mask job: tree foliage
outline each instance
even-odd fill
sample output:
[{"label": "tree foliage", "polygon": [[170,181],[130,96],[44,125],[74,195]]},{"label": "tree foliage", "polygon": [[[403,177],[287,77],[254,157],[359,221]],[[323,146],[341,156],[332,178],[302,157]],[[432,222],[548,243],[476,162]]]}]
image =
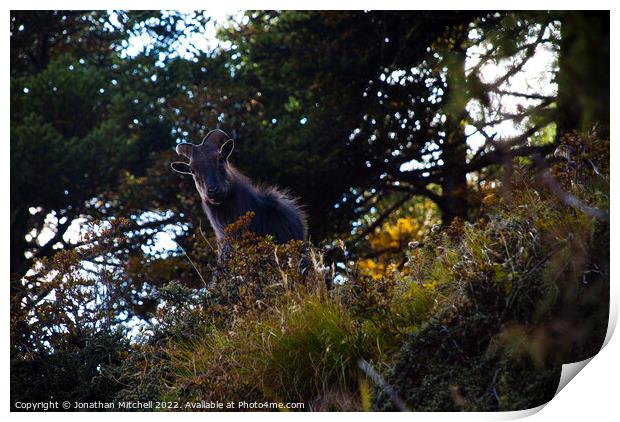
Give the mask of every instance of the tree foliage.
[{"label": "tree foliage", "polygon": [[[463,314],[448,317],[446,329],[487,330],[485,340],[509,343],[514,336],[537,336],[528,312],[557,315],[528,305],[528,300],[559,309],[572,298],[550,298],[555,268],[530,267],[555,240],[569,232],[580,240],[558,254],[575,265],[566,270],[572,280],[605,265],[591,257],[592,230],[605,232],[600,222],[608,219],[609,59],[609,14],[601,13],[545,12],[247,11],[217,27],[217,45],[204,43],[214,22],[207,12],[141,11],[11,11],[11,205],[11,339],[12,383],[18,393],[39,401],[53,390],[56,398],[90,400],[122,394],[137,398],[167,396],[162,380],[184,386],[187,399],[203,397],[216,384],[218,397],[243,392],[262,399],[306,401],[317,409],[357,407],[357,398],[371,393],[368,379],[358,377],[357,359],[376,362],[409,400],[424,387],[400,377],[421,372],[409,359],[424,344],[442,343],[437,321],[446,302]],[[230,159],[256,182],[280,185],[300,197],[309,216],[313,273],[305,279],[295,271],[302,245],[275,246],[272,241],[243,234],[244,220],[229,229],[238,244],[224,273],[215,266],[216,244],[192,182],[169,171],[177,141],[197,142],[215,126],[230,132],[237,145]],[[532,368],[493,354],[480,344],[456,378],[463,379],[498,361],[511,377]],[[473,388],[429,399],[423,407],[436,408],[461,394],[479,397],[462,409],[510,407]],[[206,378],[195,378],[184,363],[196,346]],[[532,282],[530,296],[508,299],[519,274]],[[307,384],[274,376],[278,369],[296,370],[300,361]],[[524,192],[553,196],[547,215]],[[515,203],[534,207],[535,221],[531,223]],[[73,388],[62,373],[70,373],[85,381]],[[537,182],[516,181],[520,175],[542,174]],[[514,330],[501,335],[498,326],[514,322]],[[376,390],[374,407],[389,407]],[[225,361],[231,350],[240,350],[239,361]],[[583,312],[600,316],[586,299]],[[179,341],[177,350],[168,349],[168,341]],[[489,324],[477,325],[481,314]],[[264,379],[260,386],[247,379]]]}]

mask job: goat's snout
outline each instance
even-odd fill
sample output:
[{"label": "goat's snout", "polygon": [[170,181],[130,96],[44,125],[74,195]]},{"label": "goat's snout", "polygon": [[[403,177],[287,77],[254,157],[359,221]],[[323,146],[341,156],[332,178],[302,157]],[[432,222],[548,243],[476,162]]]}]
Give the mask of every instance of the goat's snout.
[{"label": "goat's snout", "polygon": [[220,192],[220,188],[217,186],[209,186],[207,189],[207,195],[211,197],[218,194]]}]

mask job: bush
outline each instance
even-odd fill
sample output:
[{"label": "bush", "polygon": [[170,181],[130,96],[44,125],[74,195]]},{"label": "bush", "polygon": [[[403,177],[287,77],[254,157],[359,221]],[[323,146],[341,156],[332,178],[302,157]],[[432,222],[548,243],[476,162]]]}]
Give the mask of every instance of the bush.
[{"label": "bush", "polygon": [[[515,410],[535,407],[551,399],[557,388],[562,364],[585,359],[597,353],[605,336],[608,313],[609,275],[609,222],[568,206],[538,175],[523,168],[514,176],[509,196],[498,197],[485,216],[475,223],[456,223],[447,230],[437,234],[423,249],[412,254],[411,264],[426,282],[449,286],[447,300],[428,321],[424,329],[409,336],[387,374],[387,380],[413,410]],[[567,172],[565,160],[556,163],[551,172],[572,176],[559,179],[565,195],[574,195],[582,204],[598,207],[608,205],[609,193],[603,187],[606,176],[600,173],[606,156],[597,156],[601,163],[581,160],[591,170]],[[379,388],[374,402],[377,409],[394,409],[394,405]],[[582,154],[594,148],[604,150],[597,138],[581,138],[580,150]],[[564,145],[575,143],[574,137],[569,137]],[[570,166],[579,165],[575,156]]]},{"label": "bush", "polygon": [[16,411],[21,410],[14,407],[16,401],[33,403],[53,401],[90,402],[99,401],[110,402],[122,388],[115,380],[109,377],[109,370],[119,365],[128,354],[130,350],[128,342],[122,332],[108,334],[98,333],[79,339],[73,347],[54,352],[39,352],[25,358],[12,356],[11,361],[11,410]]}]

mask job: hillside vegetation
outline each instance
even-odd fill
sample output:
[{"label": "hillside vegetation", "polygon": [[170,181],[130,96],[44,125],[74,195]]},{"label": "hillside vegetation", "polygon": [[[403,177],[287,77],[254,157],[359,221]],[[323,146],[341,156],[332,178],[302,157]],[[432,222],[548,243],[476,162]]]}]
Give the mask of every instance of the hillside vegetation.
[{"label": "hillside vegetation", "polygon": [[[474,223],[457,220],[448,228],[433,228],[422,244],[410,243],[403,252],[407,263],[384,276],[374,276],[349,261],[334,286],[327,285],[333,270],[324,266],[319,248],[308,252],[313,267],[303,276],[299,270],[301,246],[297,241],[278,247],[268,238],[257,238],[245,230],[251,214],[227,229],[235,244],[230,259],[211,287],[194,290],[171,281],[160,293],[165,299],[151,334],[119,354],[117,362],[106,367],[101,377],[116,384],[114,396],[120,400],[213,401],[304,402],[307,410],[397,410],[393,392],[411,410],[517,410],[536,406],[550,400],[558,386],[561,364],[590,357],[599,350],[607,328],[609,280],[609,222],[566,205],[567,197],[576,198],[581,206],[603,211],[609,208],[608,142],[589,136],[570,136],[564,140],[565,157],[557,157],[546,178],[541,176],[541,170],[525,163],[515,168],[509,183],[486,189],[485,210]],[[367,366],[383,377],[385,385],[372,377]],[[557,180],[563,192],[558,196],[557,186],[550,187],[550,180]]]}]

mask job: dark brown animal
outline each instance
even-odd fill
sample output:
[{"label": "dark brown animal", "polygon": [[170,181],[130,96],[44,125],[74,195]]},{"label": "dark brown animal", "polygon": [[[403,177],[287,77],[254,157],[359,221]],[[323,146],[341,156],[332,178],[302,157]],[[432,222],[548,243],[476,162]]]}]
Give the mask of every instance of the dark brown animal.
[{"label": "dark brown animal", "polygon": [[[179,162],[172,163],[172,169],[179,173],[192,175],[202,201],[202,206],[219,241],[223,241],[225,237],[224,228],[248,212],[255,212],[250,225],[250,230],[260,236],[271,235],[277,243],[284,243],[290,240],[306,240],[306,217],[296,200],[287,193],[272,187],[257,187],[244,175],[231,165],[228,159],[234,147],[234,141],[223,131],[217,129],[208,133],[201,144],[181,143],[175,148],[178,154],[189,159],[189,163]],[[220,260],[224,258],[220,250]]]}]

